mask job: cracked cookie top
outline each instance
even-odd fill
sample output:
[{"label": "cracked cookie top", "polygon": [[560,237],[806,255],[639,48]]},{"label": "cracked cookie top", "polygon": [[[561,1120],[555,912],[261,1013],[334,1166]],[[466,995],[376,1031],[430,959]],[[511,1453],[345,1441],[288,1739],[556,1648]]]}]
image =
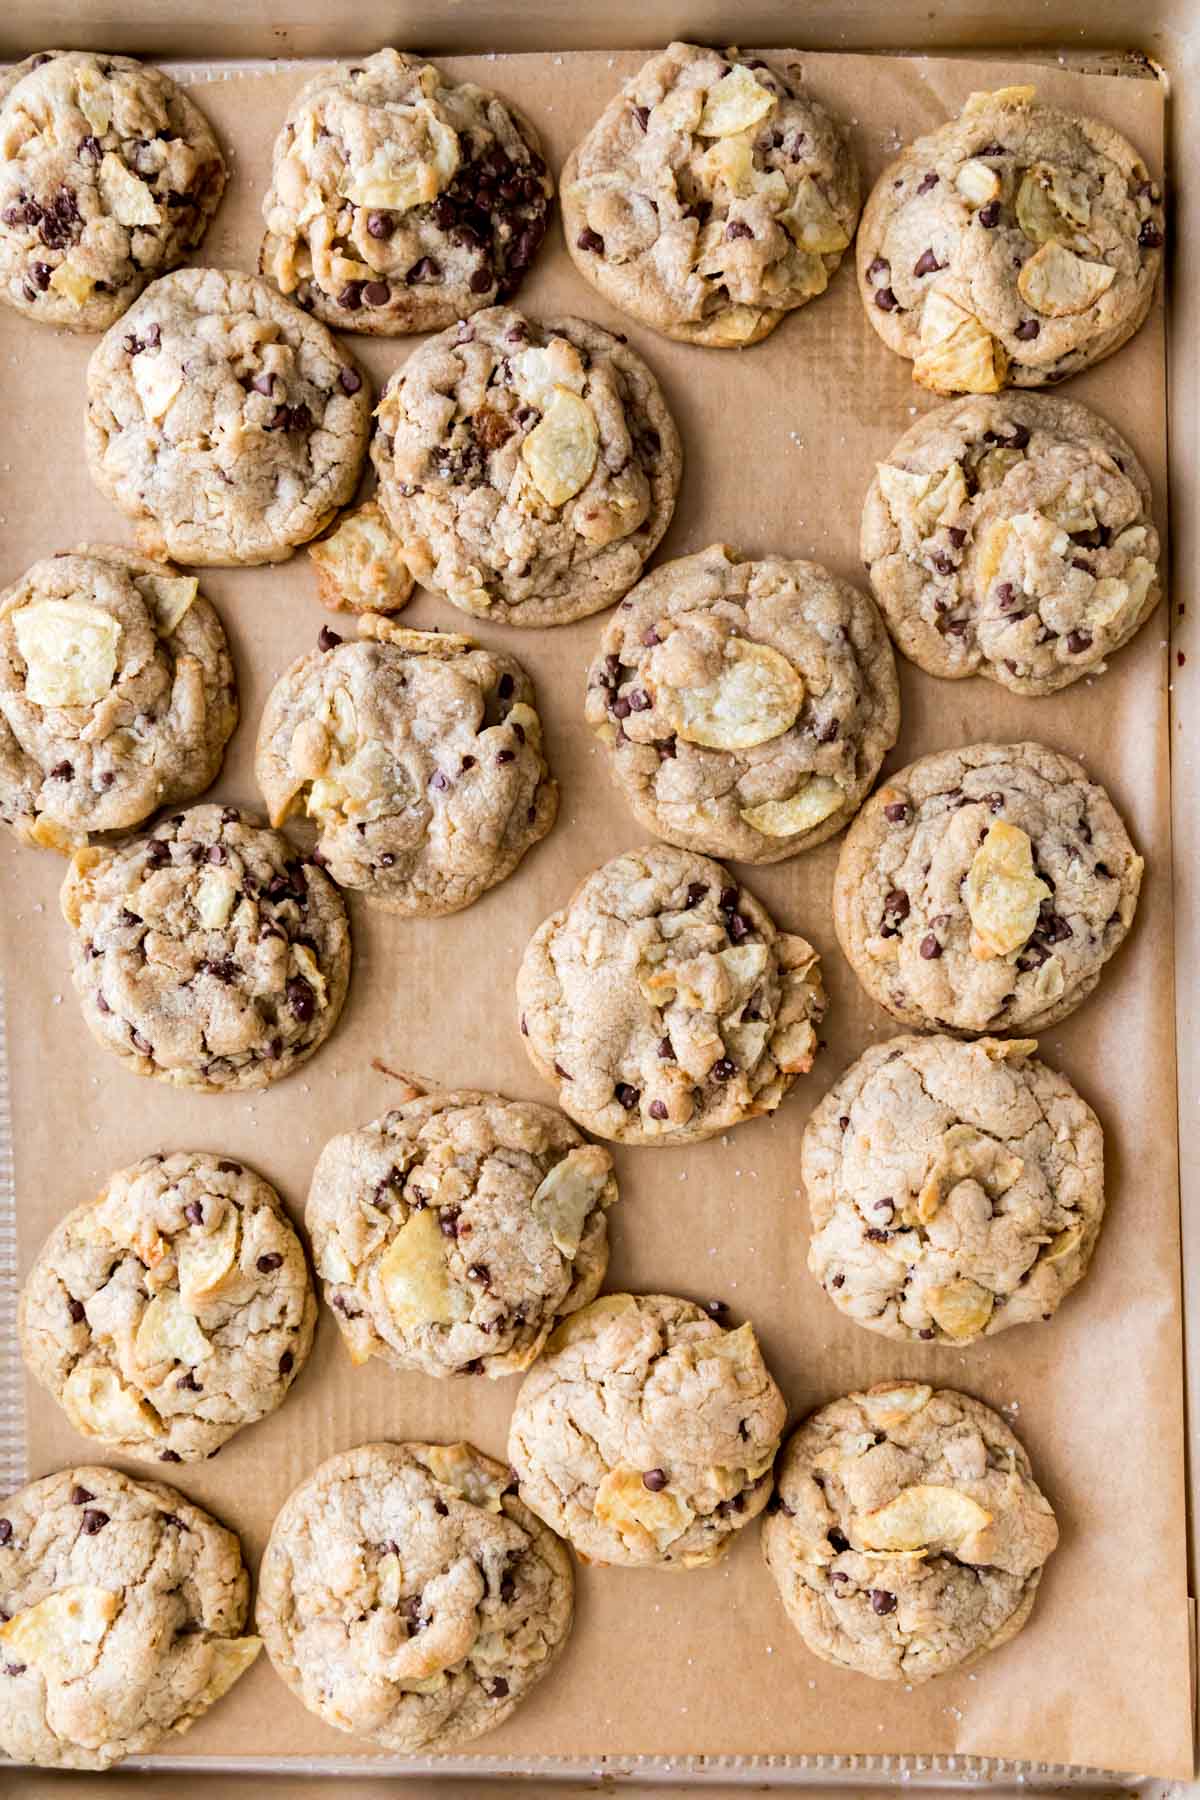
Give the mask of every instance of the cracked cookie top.
[{"label": "cracked cookie top", "polygon": [[734,1535],[761,1511],[771,1493],[773,1464],[786,1416],[786,1405],[762,1358],[751,1324],[727,1331],[699,1306],[670,1296],[605,1295],[561,1325],[522,1384],[511,1421],[508,1453],[527,1505],[570,1540],[586,1562],[681,1569],[711,1565],[727,1550]]},{"label": "cracked cookie top", "polygon": [[431,63],[385,48],[355,66],[340,65],[313,78],[296,96],[274,149],[271,186],[261,206],[266,228],[259,269],[325,323],[338,329],[391,335],[435,331],[514,294],[544,237],[554,189],[533,126],[515,107],[472,83],[454,83]]},{"label": "cracked cookie top", "polygon": [[112,326],[151,279],[174,268],[200,241],[225,189],[226,166],[209,124],[195,105],[165,73],[127,57],[74,51],[35,54],[0,76],[0,299],[39,321],[79,332],[98,332]]},{"label": "cracked cookie top", "polygon": [[717,347],[742,347],[766,337],[787,313],[824,292],[854,234],[859,208],[859,174],[842,126],[805,90],[799,52],[778,49],[751,59],[677,41],[647,61],[614,98],[562,169],[561,194],[566,245],[581,274],[612,303],[673,339]]},{"label": "cracked cookie top", "polygon": [[93,351],[88,367],[85,447],[91,477],[107,498],[134,520],[140,548],[194,565],[254,564],[281,560],[325,527],[355,492],[368,438],[371,400],[363,375],[329,332],[261,279],[232,270],[184,269],[153,283]]},{"label": "cracked cookie top", "polygon": [[514,1494],[509,1470],[467,1444],[376,1443],[328,1459],[288,1498],[275,1521],[258,1576],[257,1622],[276,1672],[308,1708],[327,1723],[400,1752],[453,1748],[503,1722],[550,1669],[570,1634],[574,1578],[568,1552]]},{"label": "cracked cookie top", "polygon": [[286,839],[231,807],[201,805],[164,820],[150,834],[110,847],[93,846],[75,853],[60,899],[69,928],[72,977],[90,1031],[135,1073],[210,1092],[263,1087],[287,1075],[318,1048],[335,1026],[349,984],[350,940],[344,905],[337,889],[316,863],[303,859]]},{"label": "cracked cookie top", "polygon": [[1045,1563],[1059,1537],[1053,1511],[1034,1481],[1026,1451],[998,1414],[963,1393],[916,1384],[883,1384],[835,1401],[812,1414],[786,1444],[778,1465],[777,1493],[762,1533],[764,1554],[791,1622],[810,1650],[825,1660],[874,1678],[915,1683],[970,1665],[1017,1634],[1029,1617]]},{"label": "cracked cookie top", "polygon": [[843,845],[833,888],[834,919],[842,949],[869,994],[902,1022],[924,1028],[940,1026],[966,1035],[1040,1029],[1068,1015],[1091,992],[1133,921],[1144,866],[1108,796],[1075,761],[1036,743],[984,744],[929,755],[887,779],[856,818]]},{"label": "cracked cookie top", "polygon": [[368,614],[358,624],[364,640],[345,643],[325,627],[317,650],[299,659],[276,683],[263,710],[256,756],[256,775],[274,826],[303,809],[317,824],[319,853],[335,881],[389,910],[410,916],[444,914],[466,907],[512,872],[527,850],[548,832],[557,813],[558,789],[546,762],[532,684],[519,662],[453,634],[406,629]]},{"label": "cracked cookie top", "polygon": [[22,1289],[19,1322],[22,1350],[30,1370],[55,1397],[77,1431],[134,1458],[174,1463],[207,1457],[237,1431],[279,1407],[309,1352],[317,1313],[303,1250],[271,1186],[240,1164],[204,1151],[153,1155],[112,1175],[99,1196],[69,1212],[44,1243]]},{"label": "cracked cookie top", "polygon": [[872,1047],[843,1075],[810,1115],[802,1141],[801,1170],[814,1225],[807,1266],[836,1306],[859,1324],[896,1340],[964,1344],[1031,1320],[1046,1320],[1087,1271],[1104,1213],[1103,1135],[1096,1116],[1066,1079],[1034,1058],[1035,1041],[983,1039],[969,1045],[944,1036],[901,1037]]},{"label": "cracked cookie top", "polygon": [[499,306],[476,315],[416,349],[391,380],[381,399],[372,456],[379,475],[379,497],[410,569],[421,583],[479,616],[525,627],[565,623],[606,607],[631,588],[671,520],[683,462],[679,437],[656,379],[639,356],[619,337],[576,317],[538,323]]},{"label": "cracked cookie top", "polygon": [[657,843],[619,856],[587,876],[564,908],[544,921],[527,947],[516,982],[521,1028],[528,1054],[538,1071],[557,1087],[559,1104],[585,1128],[614,1141],[662,1146],[704,1139],[754,1116],[774,1111],[798,1075],[810,1070],[818,1047],[815,1027],[825,1012],[825,998],[816,951],[800,936],[778,931],[765,909],[719,863]]},{"label": "cracked cookie top", "polygon": [[173,1487],[127,1477],[112,1468],[85,1465],[46,1476],[8,1498],[0,1522],[0,1743],[15,1763],[97,1770],[156,1747],[166,1734],[184,1732],[254,1663],[261,1639],[244,1635],[249,1585],[237,1537]]},{"label": "cracked cookie top", "polygon": [[1124,136],[1099,120],[1035,103],[1035,88],[1021,86],[970,95],[959,118],[914,142],[881,174],[865,206],[856,246],[860,290],[868,320],[888,346],[913,362],[913,380],[939,393],[993,393],[1006,386],[1037,387],[1068,377],[1113,352],[1137,330],[1148,312],[1160,266],[1164,229],[1161,187]]},{"label": "cracked cookie top", "polygon": [[769,558],[751,562],[723,543],[661,566],[643,579],[609,619],[588,676],[586,717],[609,751],[611,770],[642,824],[669,841],[696,851],[751,862],[772,862],[814,846],[840,830],[859,806],[899,728],[899,697],[891,648],[878,612],[866,597],[816,564]]}]

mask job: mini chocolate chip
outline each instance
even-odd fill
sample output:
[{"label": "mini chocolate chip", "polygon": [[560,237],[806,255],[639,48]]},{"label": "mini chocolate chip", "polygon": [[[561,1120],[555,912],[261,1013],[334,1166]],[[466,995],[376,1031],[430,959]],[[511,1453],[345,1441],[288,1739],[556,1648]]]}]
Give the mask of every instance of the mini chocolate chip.
[{"label": "mini chocolate chip", "polygon": [[932,190],[938,183],[939,177],[935,172],[929,171],[923,177],[916,190],[917,195],[922,195]]},{"label": "mini chocolate chip", "polygon": [[170,1463],[180,1463],[182,1459],[178,1452],[171,1449],[167,1449],[160,1453],[159,1461]]},{"label": "mini chocolate chip", "polygon": [[348,396],[355,394],[361,389],[362,379],[357,370],[346,366],[339,371],[339,383],[344,393]]},{"label": "mini chocolate chip", "polygon": [[301,1023],[308,1023],[314,1016],[316,999],[314,989],[306,979],[300,976],[288,977],[285,986],[285,994],[289,1008],[295,1018]]},{"label": "mini chocolate chip", "polygon": [[838,1273],[832,1279],[831,1285],[836,1289],[841,1288],[844,1284],[846,1276],[842,1273]]},{"label": "mini chocolate chip", "polygon": [[919,949],[921,957],[926,960],[935,960],[943,955],[943,947],[936,937],[930,932],[921,942]]},{"label": "mini chocolate chip", "polygon": [[89,1509],[84,1512],[82,1523],[82,1529],[85,1534],[91,1536],[97,1535],[109,1523],[109,1515],[101,1509]]},{"label": "mini chocolate chip", "polygon": [[153,1052],[152,1045],[142,1034],[135,1030],[131,1030],[131,1040],[135,1048],[144,1056],[151,1056]]},{"label": "mini chocolate chip", "polygon": [[841,1554],[850,1549],[849,1541],[839,1528],[833,1527],[827,1533],[827,1540],[836,1553]]},{"label": "mini chocolate chip", "polygon": [[77,1506],[84,1505],[96,1497],[91,1491],[80,1485],[75,1485],[72,1490],[70,1498],[71,1504]]},{"label": "mini chocolate chip", "polygon": [[991,229],[998,225],[1001,217],[1001,208],[998,201],[994,200],[979,209],[977,216],[979,223],[986,229]]},{"label": "mini chocolate chip", "polygon": [[647,106],[636,105],[632,107],[633,115],[640,129],[645,133],[648,129],[650,110]]},{"label": "mini chocolate chip", "polygon": [[1020,321],[1015,328],[1015,336],[1021,341],[1032,341],[1040,335],[1040,321],[1031,318],[1027,318]]},{"label": "mini chocolate chip", "polygon": [[880,309],[889,312],[898,308],[899,303],[890,286],[876,288],[874,295],[874,303]]},{"label": "mini chocolate chip", "polygon": [[504,749],[497,753],[496,760],[497,765],[503,765],[511,762],[515,760],[516,753],[509,749]]},{"label": "mini chocolate chip", "polygon": [[948,530],[947,534],[953,547],[960,549],[965,542],[967,533],[964,529],[951,526]]},{"label": "mini chocolate chip", "polygon": [[943,575],[950,575],[954,570],[954,563],[951,557],[943,552],[938,552],[933,555],[932,561],[935,571]]},{"label": "mini chocolate chip", "polygon": [[378,281],[366,282],[362,289],[362,298],[364,303],[373,308],[379,308],[388,304],[390,297],[390,288],[386,282]]},{"label": "mini chocolate chip", "polygon": [[1162,231],[1152,221],[1148,220],[1141,225],[1138,236],[1138,245],[1145,249],[1160,249],[1164,240]]},{"label": "mini chocolate chip", "polygon": [[8,1544],[12,1538],[13,1528],[10,1520],[6,1518],[0,1518],[0,1546]]},{"label": "mini chocolate chip", "polygon": [[904,890],[892,889],[885,897],[883,910],[885,919],[890,923],[898,923],[908,917],[911,903],[908,895]]},{"label": "mini chocolate chip", "polygon": [[258,1257],[256,1266],[260,1273],[270,1273],[282,1266],[284,1259],[281,1253],[271,1252]]},{"label": "mini chocolate chip", "polygon": [[653,706],[650,697],[644,690],[634,689],[629,696],[629,703],[632,711],[637,712],[648,710]]},{"label": "mini chocolate chip", "polygon": [[896,1610],[897,1604],[896,1596],[892,1592],[881,1589],[873,1589],[870,1593],[870,1598],[873,1611],[880,1616],[887,1616]]},{"label": "mini chocolate chip", "polygon": [[1067,635],[1067,649],[1072,654],[1078,655],[1090,648],[1093,640],[1089,633],[1078,630],[1074,630]]},{"label": "mini chocolate chip", "polygon": [[887,260],[877,256],[868,267],[868,278],[874,281],[877,276],[890,274],[890,264]]},{"label": "mini chocolate chip", "polygon": [[[699,882],[693,882],[688,885],[685,902],[685,909],[691,909],[698,905],[706,896],[709,890],[707,885]],[[734,904],[736,904],[736,890],[727,890],[734,892]]]},{"label": "mini chocolate chip", "polygon": [[74,773],[73,766],[69,761],[62,760],[49,770],[49,778],[55,780],[71,780]]},{"label": "mini chocolate chip", "polygon": [[822,744],[826,744],[836,741],[839,735],[840,727],[838,719],[833,719],[816,731],[817,741]]},{"label": "mini chocolate chip", "polygon": [[661,1060],[674,1060],[674,1054],[672,1045],[669,1037],[664,1037],[659,1041],[658,1050],[658,1055]]},{"label": "mini chocolate chip", "polygon": [[204,1213],[202,1203],[198,1201],[191,1201],[184,1207],[184,1216],[189,1223],[199,1226],[204,1223]]},{"label": "mini chocolate chip", "polygon": [[99,778],[99,784],[102,789],[107,789],[113,786],[116,780],[116,774],[112,771],[104,771]]},{"label": "mini chocolate chip", "polygon": [[207,859],[210,863],[221,865],[227,861],[227,852],[222,844],[215,844],[208,847],[206,851]]},{"label": "mini chocolate chip", "polygon": [[585,227],[579,234],[576,241],[577,247],[585,251],[596,254],[602,254],[604,250],[604,240],[600,235],[589,227]]},{"label": "mini chocolate chip", "polygon": [[911,808],[907,802],[892,802],[884,806],[884,813],[889,822],[895,824],[903,824],[909,822],[911,815]]},{"label": "mini chocolate chip", "polygon": [[235,1161],[225,1159],[218,1162],[217,1167],[218,1172],[225,1173],[229,1173],[240,1176],[243,1172],[243,1166]]},{"label": "mini chocolate chip", "polygon": [[936,1335],[935,1328],[924,1328],[918,1331],[919,1338],[926,1341],[934,1339]]},{"label": "mini chocolate chip", "polygon": [[366,227],[369,235],[378,240],[384,240],[391,236],[395,227],[395,222],[387,212],[379,211],[370,211],[367,216]]},{"label": "mini chocolate chip", "polygon": [[73,1323],[81,1323],[86,1316],[85,1309],[82,1303],[73,1297],[68,1300],[68,1309],[70,1318]]},{"label": "mini chocolate chip", "polygon": [[643,1486],[650,1492],[660,1492],[668,1486],[668,1478],[664,1470],[660,1466],[643,1472],[642,1477]]},{"label": "mini chocolate chip", "polygon": [[631,1111],[637,1106],[640,1099],[640,1090],[628,1083],[620,1082],[615,1085],[614,1095],[619,1104],[627,1111]]},{"label": "mini chocolate chip", "polygon": [[439,769],[435,769],[430,779],[429,785],[439,791],[448,790],[451,784],[447,776]]},{"label": "mini chocolate chip", "polygon": [[482,1264],[470,1264],[467,1269],[466,1274],[470,1280],[486,1284],[489,1279],[489,1271],[487,1266]]},{"label": "mini chocolate chip", "polygon": [[926,248],[922,253],[914,266],[913,275],[918,278],[940,270],[944,265],[938,262],[936,255],[931,248]]},{"label": "mini chocolate chip", "polygon": [[751,227],[742,220],[732,220],[726,227],[725,236],[726,240],[734,240],[744,238],[753,238],[753,232]]},{"label": "mini chocolate chip", "polygon": [[491,1678],[489,1692],[491,1697],[497,1699],[507,1697],[510,1691],[508,1681],[504,1678],[499,1676]]},{"label": "mini chocolate chip", "polygon": [[668,1108],[664,1102],[657,1099],[651,1102],[648,1110],[651,1117],[659,1121],[665,1121],[668,1116]]},{"label": "mini chocolate chip", "polygon": [[484,263],[472,272],[468,284],[470,291],[477,294],[486,292],[494,285],[495,277],[490,265]]},{"label": "mini chocolate chip", "polygon": [[431,256],[422,256],[406,272],[405,279],[408,285],[414,285],[439,282],[442,277],[441,265]]},{"label": "mini chocolate chip", "polygon": [[322,625],[318,638],[318,649],[323,652],[328,652],[340,645],[343,641],[341,635],[326,625]]},{"label": "mini chocolate chip", "polygon": [[1011,583],[1005,582],[998,585],[996,589],[996,596],[1000,610],[1004,612],[1010,611],[1017,603],[1017,595],[1015,589]]}]

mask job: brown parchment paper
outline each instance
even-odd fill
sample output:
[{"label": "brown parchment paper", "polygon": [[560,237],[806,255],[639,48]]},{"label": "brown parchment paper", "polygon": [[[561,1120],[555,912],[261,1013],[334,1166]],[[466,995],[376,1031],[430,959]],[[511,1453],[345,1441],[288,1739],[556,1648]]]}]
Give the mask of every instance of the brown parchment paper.
[{"label": "brown parchment paper", "polygon": [[[835,1670],[809,1655],[786,1622],[749,1527],[721,1567],[685,1575],[581,1569],[575,1635],[560,1666],[506,1726],[474,1746],[482,1756],[960,1752],[1181,1776],[1191,1771],[1173,1020],[1165,608],[1103,677],[1046,700],[1020,699],[979,680],[940,684],[902,663],[903,735],[890,767],[953,743],[1033,737],[1081,758],[1112,793],[1149,865],[1136,927],[1094,996],[1041,1045],[1099,1110],[1107,1132],[1109,1215],[1091,1275],[1049,1326],[1014,1330],[972,1350],[892,1346],[838,1316],[805,1271],[809,1223],[796,1169],[799,1137],[812,1102],[867,1044],[897,1029],[864,995],[836,947],[828,902],[838,843],[746,877],[783,926],[804,931],[821,949],[831,1001],[825,1054],[776,1115],[711,1144],[680,1151],[621,1151],[609,1286],[719,1298],[754,1323],[795,1418],[846,1389],[901,1375],[962,1387],[1004,1411],[1024,1440],[1063,1529],[1029,1628],[972,1672],[908,1691]],[[527,937],[592,866],[641,839],[581,721],[583,674],[602,621],[535,633],[478,624],[422,594],[405,617],[505,642],[532,672],[564,801],[556,829],[504,886],[453,919],[401,922],[352,901],[356,968],[338,1033],[306,1068],[268,1093],[245,1098],[186,1095],[126,1074],[86,1034],[67,975],[58,857],[2,845],[0,873],[22,1270],[52,1223],[115,1168],[159,1147],[211,1147],[259,1167],[300,1216],[312,1165],[326,1137],[386,1110],[398,1091],[377,1062],[450,1083],[550,1099],[521,1052],[511,983]],[[747,551],[811,556],[856,581],[860,503],[875,461],[930,402],[862,319],[849,257],[827,294],[746,354],[674,346],[629,322],[629,336],[661,376],[685,438],[686,464],[679,508],[660,557],[727,539]],[[515,1385],[353,1369],[326,1314],[311,1363],[281,1412],[227,1444],[214,1462],[159,1471],[240,1531],[253,1567],[283,1497],[326,1455],[373,1438],[466,1436],[502,1456]],[[80,448],[87,341],[7,315],[0,322],[0,583],[41,556],[84,540],[130,541],[128,525],[90,486]],[[1130,134],[1155,172],[1163,166],[1161,86],[1003,62],[805,55],[810,86],[849,122],[867,184],[899,145],[957,111],[969,90],[1031,77],[1044,97],[1097,113]],[[253,736],[268,686],[325,622],[305,555],[279,569],[208,572],[202,584],[222,611],[237,657],[244,717],[215,795],[254,808]],[[202,73],[197,95],[232,153],[232,185],[205,246],[205,260],[253,267],[270,145],[303,69],[214,69]],[[265,1658],[170,1754],[269,1766],[374,1753],[318,1723],[278,1682]],[[499,87],[537,121],[555,169],[639,55],[569,54],[449,59],[449,70]],[[1068,384],[1126,433],[1152,475],[1165,530],[1165,371],[1161,298],[1142,332],[1114,358]],[[520,299],[531,312],[572,310],[626,326],[576,275],[555,233]],[[28,1388],[30,1474],[94,1456],[40,1391]],[[408,342],[352,342],[378,384],[407,356]]]}]

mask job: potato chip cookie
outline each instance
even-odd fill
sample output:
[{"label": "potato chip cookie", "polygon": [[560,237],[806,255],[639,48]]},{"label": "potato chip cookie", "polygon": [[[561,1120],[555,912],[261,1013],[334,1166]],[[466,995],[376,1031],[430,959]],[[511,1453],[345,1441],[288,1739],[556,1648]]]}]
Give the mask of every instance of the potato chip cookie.
[{"label": "potato chip cookie", "polygon": [[33,56],[0,75],[0,299],[39,321],[79,332],[101,332],[118,320],[150,280],[175,268],[203,238],[226,184],[225,162],[208,122],[186,94],[163,72],[124,56],[54,50]]},{"label": "potato chip cookie", "polygon": [[929,755],[887,779],[865,806],[844,841],[834,884],[834,918],[841,947],[868,993],[895,1017],[916,1028],[940,1027],[966,1035],[1043,1029],[1072,1012],[1098,983],[1104,965],[1124,940],[1135,913],[1144,866],[1106,792],[1073,760],[1036,743],[975,745]]},{"label": "potato chip cookie", "polygon": [[611,1157],[605,1149],[585,1142],[570,1123],[552,1108],[470,1091],[423,1095],[326,1144],[314,1173],[305,1216],[316,1265],[354,1363],[378,1356],[394,1367],[441,1377],[463,1373],[501,1376],[526,1369],[558,1321],[595,1298],[608,1262],[607,1210],[618,1198]]},{"label": "potato chip cookie", "polygon": [[879,177],[864,210],[856,247],[860,290],[868,319],[885,343],[913,363],[913,380],[939,394],[993,393],[1005,387],[1037,387],[1060,380],[1111,354],[1139,328],[1149,309],[1162,259],[1164,232],[1162,189],[1125,138],[1101,121],[1036,103],[1034,88],[1021,86],[970,95],[959,118],[915,141]]},{"label": "potato chip cookie", "polygon": [[641,824],[680,847],[746,862],[773,862],[822,842],[843,827],[864,798],[899,730],[899,694],[891,648],[878,611],[866,597],[816,564],[771,557],[751,562],[721,543],[661,566],[644,578],[610,617],[589,673],[585,716],[610,753],[610,767]]},{"label": "potato chip cookie", "polygon": [[1065,1078],[1036,1059],[1033,1039],[985,1039],[969,1044],[935,1035],[898,1038],[873,1046],[838,1080],[810,1116],[802,1140],[801,1171],[813,1219],[808,1268],[837,1307],[862,1326],[893,1339],[961,1345],[1029,1321],[1049,1318],[1087,1270],[1104,1214],[1103,1134],[1096,1116]]},{"label": "potato chip cookie", "polygon": [[515,626],[564,624],[606,607],[632,587],[671,519],[683,463],[679,437],[657,382],[641,358],[621,338],[578,318],[537,323],[508,308],[490,308],[416,349],[389,382],[380,403],[372,456],[379,475],[379,498],[414,577],[468,612]]},{"label": "potato chip cookie", "polygon": [[238,1162],[202,1151],[153,1155],[111,1176],[99,1196],[71,1210],[45,1241],[22,1288],[18,1324],[25,1362],[81,1434],[135,1459],[175,1463],[209,1457],[235,1432],[278,1408],[309,1354],[317,1310],[302,1247],[272,1187]]},{"label": "potato chip cookie", "polygon": [[717,862],[667,845],[655,844],[621,855],[586,876],[564,908],[544,921],[527,947],[516,982],[521,1028],[531,1062],[555,1086],[561,1108],[594,1134],[624,1143],[666,1146],[703,1139],[776,1109],[798,1075],[810,1070],[818,1048],[816,1027],[825,1013],[825,998],[817,953],[803,937],[779,931],[761,904]]},{"label": "potato chip cookie", "polygon": [[260,271],[334,329],[390,334],[436,331],[514,294],[543,240],[554,189],[533,126],[515,107],[472,83],[456,83],[427,61],[386,48],[353,66],[338,65],[315,76],[296,96],[274,148],[271,185],[262,205],[266,231],[260,254]]},{"label": "potato chip cookie", "polygon": [[809,1650],[824,1660],[873,1678],[913,1684],[969,1666],[1016,1635],[1029,1619],[1044,1565],[1059,1540],[1054,1512],[1034,1481],[1027,1453],[1000,1416],[966,1394],[913,1383],[886,1383],[830,1403],[811,1415],[785,1445],[779,1464],[777,1494],[762,1530],[763,1552],[788,1616]]},{"label": "potato chip cookie", "polygon": [[581,274],[611,303],[671,338],[714,347],[743,347],[766,337],[788,313],[824,292],[854,234],[859,208],[859,174],[843,128],[805,88],[799,52],[778,49],[750,59],[677,41],[647,61],[611,102],[563,168],[561,190],[566,245]]},{"label": "potato chip cookie", "polygon": [[952,679],[979,673],[1016,692],[1042,696],[1105,670],[1107,657],[1129,640],[1154,611],[1160,599],[1159,539],[1152,520],[1150,483],[1135,454],[1116,431],[1082,405],[1056,396],[1010,393],[999,397],[975,396],[926,412],[877,467],[864,507],[860,547],[874,591],[900,649],[930,674]]},{"label": "potato chip cookie", "polygon": [[568,1552],[516,1496],[510,1471],[467,1444],[375,1443],[331,1457],[291,1494],[275,1520],[258,1577],[257,1622],[276,1672],[306,1707],[328,1724],[401,1753],[454,1748],[501,1724],[551,1668],[568,1640],[573,1610],[573,1575]]},{"label": "potato chip cookie", "polygon": [[8,1497],[0,1522],[0,1742],[14,1763],[102,1771],[126,1756],[154,1750],[167,1735],[184,1732],[239,1679],[260,1653],[261,1639],[244,1634],[250,1588],[238,1538],[176,1489],[160,1483],[132,1479],[111,1468],[88,1465],[53,1473]]},{"label": "potato chip cookie", "polygon": [[771,1493],[773,1464],[786,1416],[786,1405],[762,1358],[752,1325],[726,1330],[700,1306],[672,1297],[619,1294],[603,1296],[560,1326],[522,1385],[512,1417],[508,1451],[525,1503],[570,1541],[586,1562],[688,1570],[714,1563],[727,1551],[735,1535],[761,1511]]}]

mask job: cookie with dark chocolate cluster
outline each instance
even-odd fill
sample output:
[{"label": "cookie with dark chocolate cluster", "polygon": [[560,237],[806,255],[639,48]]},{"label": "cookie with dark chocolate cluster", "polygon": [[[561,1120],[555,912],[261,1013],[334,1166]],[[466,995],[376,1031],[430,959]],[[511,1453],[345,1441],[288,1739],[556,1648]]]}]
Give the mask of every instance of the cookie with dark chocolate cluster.
[{"label": "cookie with dark chocolate cluster", "polygon": [[308,82],[293,102],[274,149],[272,180],[262,208],[266,231],[260,254],[260,271],[324,322],[339,329],[391,335],[437,330],[514,294],[543,240],[554,189],[534,127],[514,106],[473,83],[457,83],[423,59],[386,48],[359,63],[327,69]]}]

